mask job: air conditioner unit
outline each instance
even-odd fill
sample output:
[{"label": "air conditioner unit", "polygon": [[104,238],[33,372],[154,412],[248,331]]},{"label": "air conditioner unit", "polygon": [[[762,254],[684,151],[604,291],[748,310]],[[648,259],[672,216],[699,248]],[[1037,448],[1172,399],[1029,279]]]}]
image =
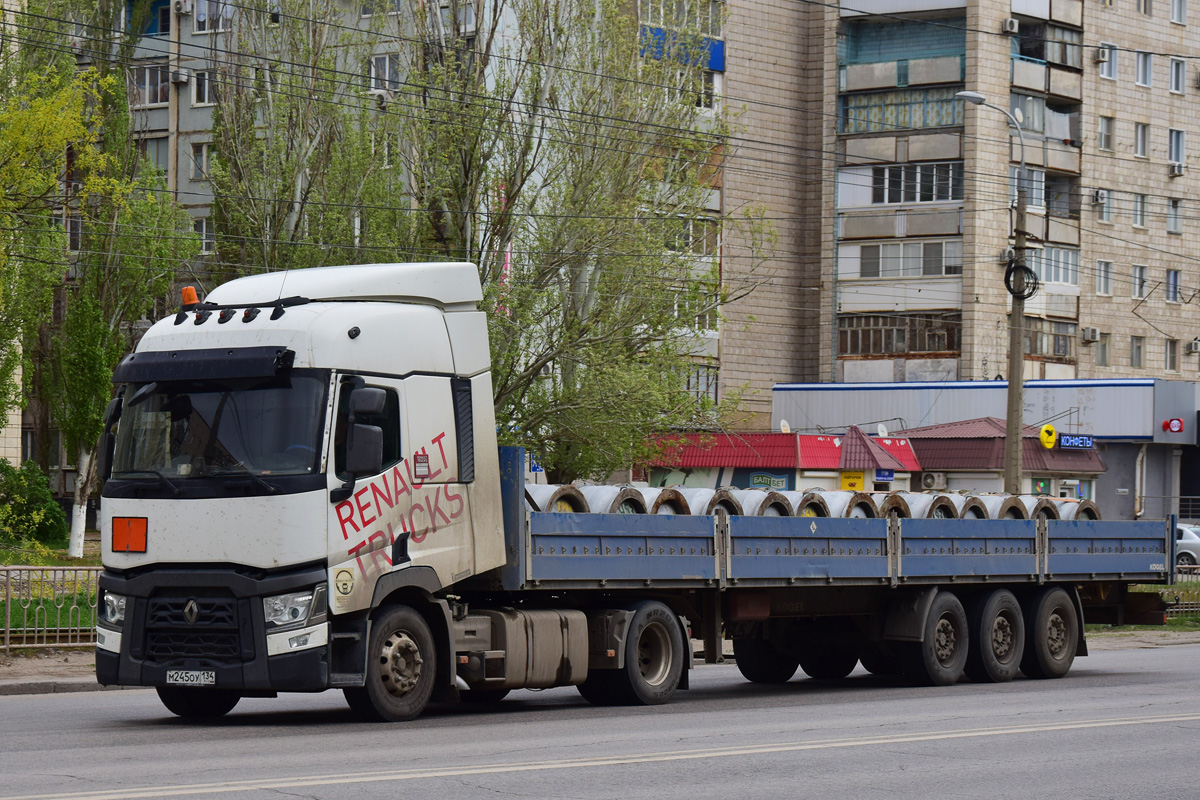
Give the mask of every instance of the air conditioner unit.
[{"label": "air conditioner unit", "polygon": [[192,10],[192,0],[174,0],[174,10],[176,14],[183,15],[191,14]]},{"label": "air conditioner unit", "polygon": [[1186,352],[1189,354],[1195,354],[1200,353],[1200,337],[1187,343],[1186,348]]},{"label": "air conditioner unit", "polygon": [[1008,18],[1003,20],[1002,25],[1002,31],[1007,34],[1017,34],[1019,31],[1019,21],[1013,18]]},{"label": "air conditioner unit", "polygon": [[172,83],[180,85],[185,85],[189,83],[190,75],[189,71],[186,69],[171,70],[170,79]]},{"label": "air conditioner unit", "polygon": [[1176,177],[1184,175],[1185,171],[1185,165],[1182,163],[1171,163],[1169,166],[1169,177]]},{"label": "air conditioner unit", "polygon": [[1081,329],[1081,338],[1083,343],[1091,343],[1098,342],[1100,338],[1100,330],[1096,327],[1085,327]]},{"label": "air conditioner unit", "polygon": [[376,107],[381,111],[385,111],[390,103],[395,99],[390,91],[379,89],[372,89],[367,93],[374,99]]},{"label": "air conditioner unit", "polygon": [[1106,47],[1096,48],[1094,52],[1094,62],[1098,64],[1108,63],[1110,60],[1110,49]]},{"label": "air conditioner unit", "polygon": [[1095,189],[1092,198],[1094,204],[1106,204],[1109,200],[1109,193],[1107,189]]},{"label": "air conditioner unit", "polygon": [[946,476],[944,472],[924,472],[921,477],[921,481],[922,489],[929,490],[944,490],[947,486]]},{"label": "air conditioner unit", "polygon": [[1008,264],[1016,258],[1016,253],[1015,249],[1011,247],[1007,247],[1002,252],[1000,256],[1000,260],[1002,264]]}]

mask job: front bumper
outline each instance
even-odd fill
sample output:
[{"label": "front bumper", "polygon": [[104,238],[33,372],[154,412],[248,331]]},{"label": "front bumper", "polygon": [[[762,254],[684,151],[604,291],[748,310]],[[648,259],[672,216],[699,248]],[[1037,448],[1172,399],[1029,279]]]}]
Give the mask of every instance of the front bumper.
[{"label": "front bumper", "polygon": [[[118,636],[106,630],[106,644],[96,648],[97,680],[104,685],[165,686],[169,669],[214,671],[217,687],[253,691],[317,691],[329,688],[328,628],[324,625],[268,636],[261,598],[301,590],[326,579],[324,567],[312,567],[283,573],[264,574],[233,569],[161,568],[124,576],[104,571],[99,579],[101,589],[127,596],[126,620]],[[307,632],[310,636],[305,649],[288,651],[288,639]],[[181,612],[192,600],[196,603],[192,622]]]}]

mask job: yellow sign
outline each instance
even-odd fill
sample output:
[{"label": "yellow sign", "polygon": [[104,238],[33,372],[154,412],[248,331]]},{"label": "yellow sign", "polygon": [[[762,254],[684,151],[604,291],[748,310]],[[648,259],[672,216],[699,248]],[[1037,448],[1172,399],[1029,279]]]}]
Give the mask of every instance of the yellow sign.
[{"label": "yellow sign", "polygon": [[1051,449],[1054,447],[1057,440],[1057,434],[1054,426],[1050,424],[1045,424],[1040,431],[1040,441],[1044,448]]},{"label": "yellow sign", "polygon": [[840,475],[841,480],[840,487],[842,490],[855,491],[864,491],[865,479],[865,474],[862,470],[855,472],[842,472]]}]

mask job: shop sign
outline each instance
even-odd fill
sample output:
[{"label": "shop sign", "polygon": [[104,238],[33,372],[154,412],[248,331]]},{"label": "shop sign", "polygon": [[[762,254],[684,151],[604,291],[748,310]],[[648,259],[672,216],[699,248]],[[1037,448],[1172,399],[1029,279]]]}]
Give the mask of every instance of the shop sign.
[{"label": "shop sign", "polygon": [[844,472],[840,474],[841,478],[840,485],[841,490],[850,491],[864,491],[865,481],[865,473],[862,471]]},{"label": "shop sign", "polygon": [[894,470],[890,469],[875,469],[875,482],[890,482],[894,481]]},{"label": "shop sign", "polygon": [[780,491],[786,490],[788,485],[788,480],[786,475],[782,476],[766,473],[753,473],[750,478],[750,488],[758,488],[760,487]]},{"label": "shop sign", "polygon": [[1092,449],[1094,445],[1094,439],[1093,435],[1078,434],[1070,434],[1063,432],[1059,434],[1058,445],[1059,449],[1065,449],[1088,450]]}]

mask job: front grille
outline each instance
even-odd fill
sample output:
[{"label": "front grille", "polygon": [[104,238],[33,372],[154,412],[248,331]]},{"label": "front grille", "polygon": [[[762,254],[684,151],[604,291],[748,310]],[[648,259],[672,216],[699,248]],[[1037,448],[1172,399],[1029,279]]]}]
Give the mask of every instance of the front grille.
[{"label": "front grille", "polygon": [[147,659],[156,662],[167,662],[182,658],[199,658],[223,662],[235,663],[240,661],[240,640],[237,632],[220,632],[190,633],[166,631],[149,631],[147,635]]},{"label": "front grille", "polygon": [[[149,599],[147,626],[152,628],[165,627],[237,628],[237,609],[235,600],[227,598],[174,598],[159,598]],[[186,613],[186,608],[190,600],[195,600],[197,608],[195,623],[188,623]]]},{"label": "front grille", "polygon": [[237,600],[227,597],[160,596],[148,598],[146,610],[145,658],[150,662],[167,663],[180,659],[202,659],[224,663],[240,663],[243,659]]}]

